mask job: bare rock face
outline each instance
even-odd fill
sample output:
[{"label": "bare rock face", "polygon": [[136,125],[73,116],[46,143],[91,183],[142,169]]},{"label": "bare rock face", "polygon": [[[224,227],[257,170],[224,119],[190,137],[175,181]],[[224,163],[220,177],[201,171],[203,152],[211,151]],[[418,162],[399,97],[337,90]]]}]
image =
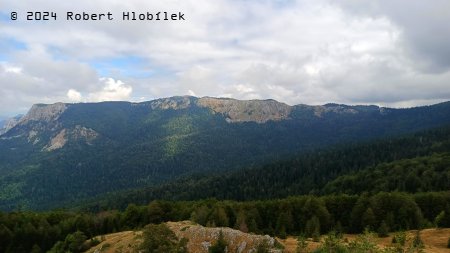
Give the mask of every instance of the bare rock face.
[{"label": "bare rock face", "polygon": [[32,107],[26,115],[20,119],[19,124],[25,124],[31,121],[44,121],[48,122],[52,121],[56,121],[60,116],[67,108],[67,105],[63,103],[57,103],[50,105],[36,104],[32,106]]},{"label": "bare rock face", "polygon": [[268,121],[277,121],[289,119],[289,116],[292,110],[292,106],[272,100],[241,100],[205,97],[198,99],[198,106],[209,108],[216,113],[220,113],[227,117],[227,122],[251,122],[264,123]]},{"label": "bare rock face", "polygon": [[184,109],[188,108],[191,104],[191,100],[189,96],[185,96],[181,97],[175,97],[158,99],[153,101],[151,101],[150,105],[152,109],[160,109],[165,110],[170,109],[177,110]]},{"label": "bare rock face", "polygon": [[4,127],[0,127],[0,135],[4,134],[5,133],[14,127],[18,124],[22,116],[18,116],[7,120],[3,126]]},{"label": "bare rock face", "polygon": [[67,142],[68,141],[66,137],[66,131],[67,130],[63,129],[57,135],[51,139],[49,144],[44,148],[47,151],[51,151],[62,148]]},{"label": "bare rock face", "polygon": [[82,141],[91,146],[93,142],[99,135],[97,132],[89,128],[83,127],[78,125],[74,128],[69,130],[67,129],[63,129],[50,140],[50,141],[44,148],[45,151],[51,151],[56,150],[62,148],[67,144],[69,140],[74,141]]},{"label": "bare rock face", "polygon": [[327,113],[346,114],[356,114],[359,112],[353,108],[346,106],[334,104],[330,104],[332,105],[317,106],[313,106],[313,108],[315,116],[320,117],[322,117],[323,114]]},{"label": "bare rock face", "polygon": [[167,225],[176,235],[179,239],[184,238],[189,239],[187,247],[188,247],[189,252],[202,253],[208,253],[208,248],[217,241],[221,232],[228,245],[227,252],[250,253],[255,252],[258,245],[265,242],[271,250],[270,252],[277,253],[281,253],[281,250],[275,248],[275,239],[267,235],[264,236],[245,233],[238,230],[222,227],[224,228],[214,228],[206,227],[187,221],[181,222],[168,222]]}]

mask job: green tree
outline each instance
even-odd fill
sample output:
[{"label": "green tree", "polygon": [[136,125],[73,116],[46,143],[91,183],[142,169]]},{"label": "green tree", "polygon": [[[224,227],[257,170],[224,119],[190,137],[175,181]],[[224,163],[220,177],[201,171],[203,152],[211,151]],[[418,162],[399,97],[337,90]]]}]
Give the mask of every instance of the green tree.
[{"label": "green tree", "polygon": [[191,220],[203,226],[206,226],[210,212],[209,208],[205,205],[203,205],[199,207],[191,214]]},{"label": "green tree", "polygon": [[229,219],[225,210],[223,207],[219,206],[214,209],[212,215],[210,215],[210,220],[211,224],[215,224],[213,226],[223,227],[227,227],[229,224]]},{"label": "green tree", "polygon": [[5,252],[7,248],[10,243],[13,236],[13,234],[11,230],[9,228],[2,224],[1,226],[0,224],[0,252]]},{"label": "green tree", "polygon": [[239,230],[245,233],[248,233],[248,227],[246,221],[246,217],[245,212],[241,210],[238,214],[236,220],[235,226],[234,228]]},{"label": "green tree", "polygon": [[150,224],[144,228],[143,235],[143,241],[139,247],[140,251],[144,253],[183,253],[187,252],[186,246],[187,242],[185,239],[179,241],[173,231],[168,228],[166,224],[160,224],[156,225],[154,224]]},{"label": "green tree", "polygon": [[382,221],[377,231],[378,235],[378,237],[382,238],[383,237],[388,237],[389,233],[389,229],[385,221]]},{"label": "green tree", "polygon": [[435,221],[434,221],[437,228],[441,228],[443,227],[446,214],[445,211],[441,211],[435,218]]},{"label": "green tree", "polygon": [[41,253],[42,251],[40,247],[36,244],[34,244],[30,252],[31,253]]},{"label": "green tree", "polygon": [[122,223],[125,227],[130,228],[130,229],[135,228],[139,225],[141,217],[141,213],[139,209],[139,207],[134,204],[129,204],[124,213],[123,214]]},{"label": "green tree", "polygon": [[147,209],[148,219],[148,223],[153,223],[157,224],[162,222],[163,221],[164,211],[158,201],[152,201],[149,205]]},{"label": "green tree", "polygon": [[218,239],[210,248],[209,246],[208,252],[211,253],[225,253],[228,245],[225,239],[224,238],[222,231],[220,231]]},{"label": "green tree", "polygon": [[74,253],[81,252],[84,250],[83,245],[84,243],[87,239],[86,235],[82,232],[81,231],[77,231],[77,232],[68,235],[65,240],[65,245],[66,245],[68,250]]},{"label": "green tree", "polygon": [[319,219],[315,216],[312,217],[312,218],[307,221],[305,230],[306,234],[306,236],[311,237],[312,237],[314,241],[318,241],[320,236],[320,223]]},{"label": "green tree", "polygon": [[278,217],[276,225],[276,232],[279,237],[280,235],[280,238],[285,239],[287,235],[287,233],[291,232],[293,220],[292,215],[290,211],[284,211],[286,212],[281,212]]},{"label": "green tree", "polygon": [[364,228],[368,228],[369,230],[373,230],[375,226],[376,220],[375,215],[371,207],[367,208],[362,217],[362,224]]}]

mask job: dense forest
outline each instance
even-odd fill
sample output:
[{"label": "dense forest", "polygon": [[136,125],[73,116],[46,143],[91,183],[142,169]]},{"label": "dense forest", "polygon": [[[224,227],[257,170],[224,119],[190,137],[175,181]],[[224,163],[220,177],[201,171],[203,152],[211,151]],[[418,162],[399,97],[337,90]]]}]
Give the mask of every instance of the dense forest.
[{"label": "dense forest", "polygon": [[228,226],[247,232],[275,235],[284,238],[287,234],[294,235],[316,236],[330,231],[359,233],[366,229],[377,232],[392,231],[430,227],[450,227],[450,192],[434,192],[410,194],[409,193],[385,193],[354,195],[331,195],[319,197],[307,195],[274,200],[240,202],[232,201],[220,201],[212,199],[186,202],[154,201],[146,205],[139,206],[132,204],[122,211],[112,210],[97,213],[64,211],[34,212],[20,212],[0,213],[0,252],[29,253],[47,252],[80,252],[79,243],[96,235],[141,228],[150,223],[159,223],[165,221],[191,220],[205,226]]},{"label": "dense forest", "polygon": [[[345,157],[341,155],[344,151],[334,151],[312,152],[317,149],[382,138],[391,138],[421,130],[444,126],[450,124],[450,102],[414,108],[400,109],[381,108],[376,106],[352,106],[333,104],[318,106],[299,105],[289,106],[272,100],[248,101],[214,98],[173,97],[139,103],[113,102],[71,104],[35,105],[18,124],[0,136],[0,210],[13,210],[18,206],[31,210],[48,210],[110,192],[155,186],[193,175],[208,176],[223,173],[228,174],[211,180],[185,181],[198,193],[187,192],[185,197],[173,192],[169,194],[172,199],[195,199],[215,196],[222,199],[241,199],[270,198],[319,192],[324,184],[345,172],[399,159],[416,157],[414,152],[391,150],[404,144],[390,147],[391,151],[378,149],[345,151]],[[306,152],[304,156],[283,163],[278,161]],[[240,173],[231,173],[249,167],[258,168]],[[269,120],[274,115],[284,115],[281,120]],[[166,198],[161,193],[153,192],[154,198]],[[215,103],[204,107],[205,99]],[[421,150],[414,146],[413,151],[420,154]],[[171,192],[171,186],[161,192]],[[265,164],[269,164],[262,169],[257,169]],[[206,196],[201,193],[215,193]],[[143,204],[149,199],[143,198]]]},{"label": "dense forest", "polygon": [[[7,157],[12,151],[1,153],[0,180],[0,224],[0,252],[16,253],[27,252],[80,252],[99,242],[93,236],[122,231],[142,229],[147,225],[170,221],[191,220],[201,225],[211,227],[230,227],[246,232],[276,236],[283,238],[290,234],[312,237],[327,233],[360,233],[366,230],[382,234],[392,231],[450,226],[450,126],[446,125],[413,133],[408,130],[422,129],[424,122],[411,126],[411,114],[422,113],[420,117],[426,117],[427,108],[391,112],[380,116],[379,108],[329,105],[322,108],[368,111],[362,119],[353,114],[321,116],[296,125],[306,114],[294,114],[300,110],[313,110],[297,107],[293,112],[294,121],[271,122],[260,125],[254,122],[231,125],[220,115],[212,115],[203,108],[191,108],[186,111],[153,111],[148,114],[143,113],[144,109],[131,112],[128,104],[118,104],[125,112],[114,115],[131,117],[122,122],[126,126],[118,128],[91,145],[75,141],[54,152],[33,153],[26,162],[21,155]],[[101,116],[104,108],[92,111],[88,105],[74,108],[77,118],[66,116],[64,124],[74,125],[83,120],[86,126],[99,130],[110,127],[94,120],[91,114],[108,118],[109,114]],[[322,144],[317,146],[296,142],[316,140],[312,132],[301,132],[302,128],[317,129],[331,137],[334,133],[329,126],[340,123],[340,135],[333,140],[322,139]],[[120,142],[128,142],[136,136],[120,137],[130,139],[112,139],[123,134],[131,124],[134,131],[149,138],[125,147],[117,153]],[[2,145],[26,145],[26,140],[7,139],[2,135],[5,140]],[[184,134],[183,145],[168,146],[164,141],[173,140]],[[191,135],[202,123],[206,133],[196,139]],[[382,133],[376,124],[395,125],[394,130]],[[286,156],[271,151],[291,149],[299,151]],[[146,114],[141,125],[132,125],[134,118]],[[383,124],[372,118],[376,110],[378,117],[388,117]],[[354,130],[349,120],[364,121]],[[366,124],[374,124],[374,132],[364,135],[364,131],[370,131]],[[105,103],[100,106],[117,109],[115,103]],[[123,185],[137,187],[131,190],[119,191]],[[428,123],[433,124],[439,121],[435,113]],[[238,168],[240,157],[249,158]],[[150,124],[152,117],[161,122],[155,125]],[[184,175],[176,172],[189,167]],[[64,206],[68,209],[51,209],[56,206]],[[444,107],[447,111],[448,103],[432,108]],[[208,160],[215,163],[208,169]],[[385,136],[381,139],[372,140],[376,136]],[[161,145],[170,149],[156,149]],[[90,117],[83,117],[83,113],[89,113]],[[318,129],[307,124],[317,124]],[[288,142],[289,136],[297,136]],[[75,126],[73,131],[82,131]],[[238,145],[243,149],[232,149]],[[292,129],[297,135],[290,135]]]},{"label": "dense forest", "polygon": [[99,210],[113,208],[125,208],[129,203],[144,204],[156,199],[177,200],[193,200],[211,198],[246,201],[251,200],[281,198],[294,195],[311,194],[320,195],[338,193],[360,194],[367,191],[375,193],[382,191],[402,191],[411,193],[433,191],[444,191],[450,189],[450,161],[449,157],[450,147],[450,126],[395,138],[384,139],[363,143],[349,144],[302,154],[287,160],[269,163],[263,166],[257,166],[228,173],[219,173],[213,176],[203,175],[190,176],[164,185],[106,195],[78,204],[84,206],[90,210]]}]

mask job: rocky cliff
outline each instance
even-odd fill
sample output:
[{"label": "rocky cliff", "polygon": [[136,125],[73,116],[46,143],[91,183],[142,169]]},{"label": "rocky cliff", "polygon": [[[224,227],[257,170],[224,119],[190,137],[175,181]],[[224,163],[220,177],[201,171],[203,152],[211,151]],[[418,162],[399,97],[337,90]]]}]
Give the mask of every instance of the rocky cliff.
[{"label": "rocky cliff", "polygon": [[292,107],[286,104],[278,102],[274,100],[240,100],[224,98],[217,98],[206,97],[198,99],[198,106],[209,108],[216,113],[220,113],[223,114],[228,122],[251,122],[264,123],[271,120],[276,121],[288,119],[289,115],[292,110]]}]

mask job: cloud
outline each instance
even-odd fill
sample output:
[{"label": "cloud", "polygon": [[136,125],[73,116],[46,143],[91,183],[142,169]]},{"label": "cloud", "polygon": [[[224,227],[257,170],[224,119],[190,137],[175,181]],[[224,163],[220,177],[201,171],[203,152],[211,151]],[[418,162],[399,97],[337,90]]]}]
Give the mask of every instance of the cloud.
[{"label": "cloud", "polygon": [[[124,100],[129,99],[138,101],[160,97],[189,94],[200,96],[229,96],[240,99],[272,98],[291,104],[321,104],[329,102],[392,105],[413,105],[450,99],[450,59],[450,8],[446,0],[404,3],[398,0],[357,1],[353,0],[282,1],[192,0],[150,1],[139,0],[125,1],[93,1],[81,0],[75,5],[69,2],[24,0],[3,3],[2,12],[15,11],[22,13],[31,10],[52,10],[58,12],[60,19],[55,22],[0,21],[0,39],[7,50],[0,49],[0,60],[6,63],[0,69],[1,96],[0,114],[11,114],[38,102]],[[187,20],[180,22],[125,22],[118,20],[122,11],[150,12],[155,11],[184,12]],[[68,22],[63,20],[64,11],[100,13],[110,11],[118,18],[113,21]]]},{"label": "cloud", "polygon": [[102,90],[90,93],[89,94],[87,99],[91,102],[110,101],[124,101],[129,99],[132,92],[132,87],[124,84],[122,81],[118,80],[116,81],[112,78],[100,78],[99,83],[103,85]]},{"label": "cloud", "polygon": [[117,81],[112,78],[100,78],[98,84],[101,88],[97,91],[91,92],[86,95],[88,96],[83,97],[82,93],[74,89],[69,89],[67,92],[67,98],[72,102],[90,102],[113,101],[124,101],[129,100],[132,93],[132,87],[127,85],[118,79]]},{"label": "cloud", "polygon": [[111,78],[105,78],[99,77],[97,71],[87,64],[80,62],[56,59],[50,55],[47,51],[40,47],[17,52],[12,59],[14,63],[8,62],[0,62],[0,78],[1,82],[0,97],[0,118],[4,118],[13,116],[19,113],[26,113],[32,104],[39,103],[72,102],[93,102],[119,100],[129,100],[133,90],[131,85],[125,85],[122,81]]},{"label": "cloud", "polygon": [[364,1],[344,0],[333,1],[338,4],[351,14],[374,17],[385,17],[398,26],[402,33],[402,41],[405,52],[418,61],[415,66],[424,71],[433,72],[445,72],[449,70],[450,66],[450,25],[450,2],[445,0],[421,1],[411,1],[405,4],[405,1],[397,0],[376,0],[369,3]]},{"label": "cloud", "polygon": [[75,102],[80,102],[82,101],[82,97],[81,93],[73,89],[69,89],[67,93],[67,96],[70,101]]}]

